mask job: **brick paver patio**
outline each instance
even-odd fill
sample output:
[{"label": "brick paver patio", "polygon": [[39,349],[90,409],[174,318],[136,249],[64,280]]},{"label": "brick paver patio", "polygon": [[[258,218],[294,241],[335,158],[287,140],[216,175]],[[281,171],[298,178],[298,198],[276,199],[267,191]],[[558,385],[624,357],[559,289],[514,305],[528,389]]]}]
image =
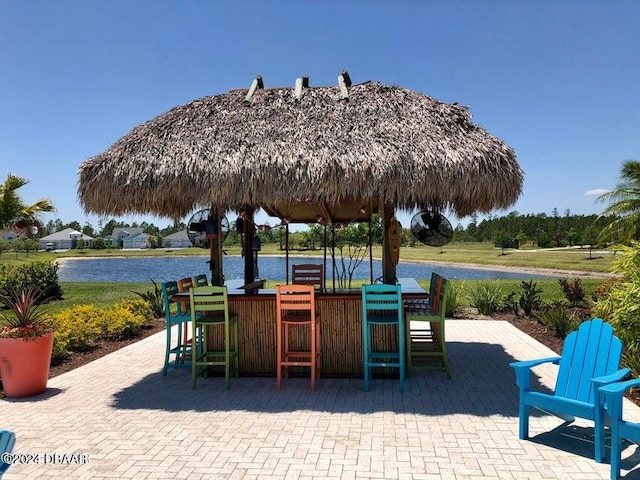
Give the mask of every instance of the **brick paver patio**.
[{"label": "brick paver patio", "polygon": [[[189,370],[171,370],[166,378],[161,375],[165,333],[157,334],[80,368],[50,380],[47,393],[26,400],[0,400],[0,427],[17,432],[16,453],[37,454],[39,463],[12,466],[4,478],[153,479],[283,479],[597,479],[608,478],[609,465],[594,463],[591,423],[579,421],[568,427],[555,417],[539,414],[531,416],[531,441],[517,439],[517,391],[508,362],[554,355],[550,350],[504,321],[448,320],[448,339],[453,378],[447,381],[443,372],[420,372],[407,381],[405,394],[398,393],[396,379],[374,379],[370,393],[363,392],[361,379],[320,379],[316,391],[310,392],[308,378],[288,379],[277,392],[274,378],[233,378],[230,391],[224,390],[222,377],[199,380],[197,391],[191,391]],[[537,369],[540,384],[552,387],[554,366]],[[640,422],[640,408],[627,401],[626,416]],[[639,466],[623,462],[623,468],[634,468],[637,475]],[[53,453],[78,456],[53,458]]]}]

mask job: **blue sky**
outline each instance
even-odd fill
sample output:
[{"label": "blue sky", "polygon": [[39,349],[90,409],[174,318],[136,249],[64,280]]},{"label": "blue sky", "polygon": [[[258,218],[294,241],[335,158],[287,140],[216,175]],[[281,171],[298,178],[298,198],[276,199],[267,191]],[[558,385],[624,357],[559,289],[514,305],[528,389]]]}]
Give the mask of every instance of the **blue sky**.
[{"label": "blue sky", "polygon": [[[58,211],[42,218],[97,224],[98,217],[86,215],[78,205],[76,188],[79,163],[103,151],[133,127],[176,106],[204,96],[226,93],[233,88],[248,88],[255,75],[262,74],[266,86],[292,86],[296,78],[308,73],[311,85],[335,85],[338,74],[346,67],[354,83],[372,80],[417,90],[442,100],[469,106],[475,122],[513,146],[525,175],[523,194],[512,208],[494,213],[551,213],[553,208],[578,214],[600,213],[604,207],[589,193],[615,187],[623,160],[640,157],[640,2],[634,1],[432,1],[191,1],[79,1],[29,2],[6,0],[0,4],[0,179],[10,172],[31,180],[20,192],[28,203],[44,197],[51,199]],[[121,217],[126,221],[145,219],[163,227],[169,220],[150,217]],[[399,219],[408,226],[406,214]]]}]

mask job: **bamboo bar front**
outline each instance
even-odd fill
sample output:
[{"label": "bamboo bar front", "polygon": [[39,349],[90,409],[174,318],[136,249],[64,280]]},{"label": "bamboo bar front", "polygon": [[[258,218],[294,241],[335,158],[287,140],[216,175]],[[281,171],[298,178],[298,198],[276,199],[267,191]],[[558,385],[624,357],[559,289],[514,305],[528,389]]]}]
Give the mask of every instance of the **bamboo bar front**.
[{"label": "bamboo bar front", "polygon": [[[343,293],[328,293],[316,292],[317,311],[321,318],[322,376],[360,376],[363,372],[362,314],[361,296],[359,292]],[[258,293],[249,293],[235,294],[234,289],[229,289],[229,311],[238,315],[239,325],[239,358],[241,374],[246,376],[275,375],[276,369],[276,300],[274,290],[265,290]],[[392,327],[374,327],[372,334],[374,350],[382,351],[397,350],[397,331]],[[291,330],[290,340],[293,348],[304,350],[309,350],[309,327],[301,327]],[[414,280],[408,281],[403,279],[403,298],[424,298],[427,294]],[[208,339],[214,346],[222,347],[222,328],[211,328]]]}]

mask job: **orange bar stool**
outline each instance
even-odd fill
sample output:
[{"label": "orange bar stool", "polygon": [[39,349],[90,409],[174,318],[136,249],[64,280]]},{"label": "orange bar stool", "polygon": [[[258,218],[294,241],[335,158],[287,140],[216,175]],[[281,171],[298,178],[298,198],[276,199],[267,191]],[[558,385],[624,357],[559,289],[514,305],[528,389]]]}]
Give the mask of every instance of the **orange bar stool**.
[{"label": "orange bar stool", "polygon": [[[315,389],[316,378],[321,376],[321,338],[320,317],[316,312],[314,285],[281,285],[276,287],[277,327],[277,389],[281,389],[281,382],[283,374],[287,379],[290,366],[309,366],[311,370],[311,390]],[[310,331],[310,350],[301,350],[300,346],[291,347],[290,327],[308,326]]]}]

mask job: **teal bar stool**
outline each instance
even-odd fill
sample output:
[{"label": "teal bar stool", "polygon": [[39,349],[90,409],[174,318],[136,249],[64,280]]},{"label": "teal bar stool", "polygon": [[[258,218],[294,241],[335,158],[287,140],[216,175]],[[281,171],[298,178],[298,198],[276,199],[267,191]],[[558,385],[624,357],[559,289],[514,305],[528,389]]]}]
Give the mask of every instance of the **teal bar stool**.
[{"label": "teal bar stool", "polygon": [[[192,360],[192,388],[196,389],[196,378],[201,375],[207,376],[209,366],[225,366],[225,388],[229,389],[231,368],[233,367],[234,376],[239,378],[238,347],[238,319],[237,315],[229,313],[227,286],[202,286],[189,289],[190,301],[190,308],[192,327],[192,351],[197,351]],[[211,348],[208,344],[208,329],[220,325],[224,330],[224,349]],[[200,349],[196,344],[198,337],[197,331],[200,327],[202,340]],[[231,339],[235,345],[231,348]],[[230,335],[233,328],[233,337]]]},{"label": "teal bar stool", "polygon": [[[369,391],[369,382],[373,367],[394,367],[399,369],[399,391],[403,393],[406,368],[405,337],[403,306],[400,285],[375,284],[377,285],[362,285],[362,309],[364,364],[364,391]],[[396,327],[398,338],[396,351],[373,351],[371,329],[383,327]]]},{"label": "teal bar stool", "polygon": [[[166,340],[165,357],[163,371],[163,375],[167,375],[169,365],[170,365],[170,356],[174,356],[173,366],[190,366],[191,350],[191,344],[188,340],[185,333],[183,338],[184,327],[191,319],[191,314],[182,310],[182,302],[171,298],[179,292],[177,281],[166,282],[161,284],[164,305],[166,324]],[[175,341],[172,341],[173,326],[177,326],[177,335]]]}]

